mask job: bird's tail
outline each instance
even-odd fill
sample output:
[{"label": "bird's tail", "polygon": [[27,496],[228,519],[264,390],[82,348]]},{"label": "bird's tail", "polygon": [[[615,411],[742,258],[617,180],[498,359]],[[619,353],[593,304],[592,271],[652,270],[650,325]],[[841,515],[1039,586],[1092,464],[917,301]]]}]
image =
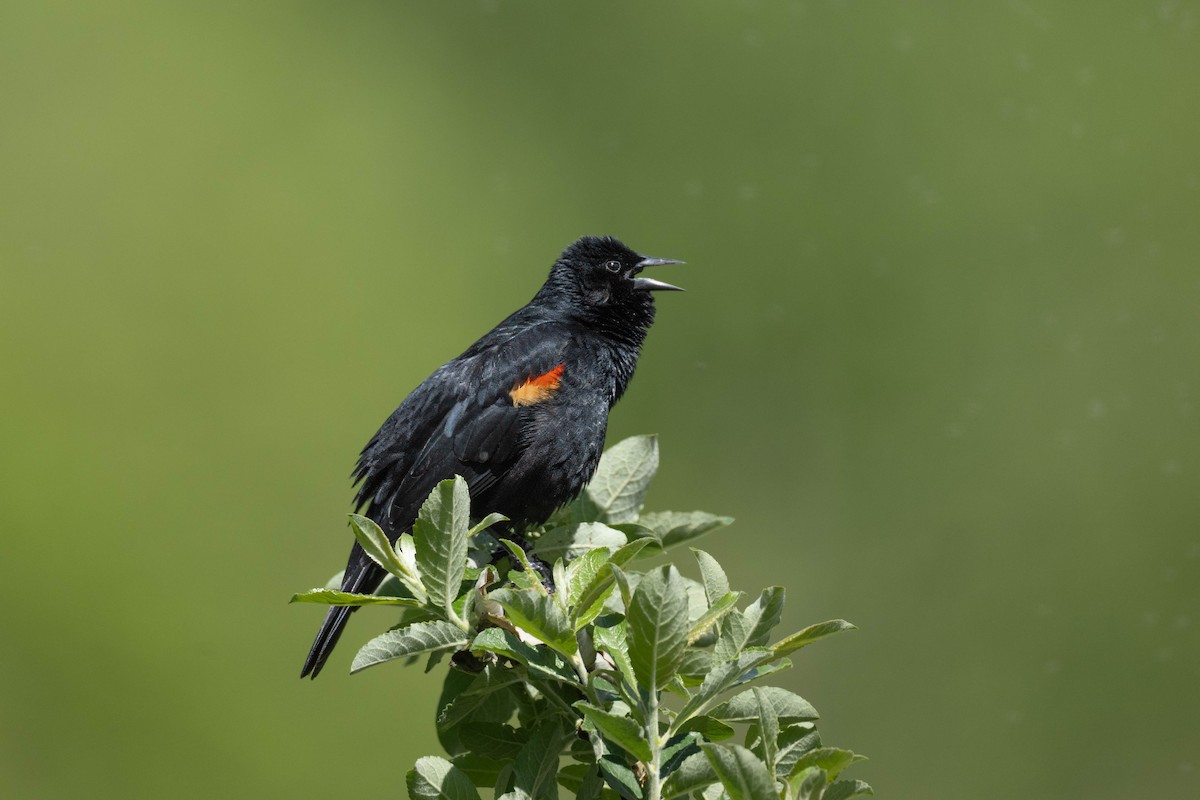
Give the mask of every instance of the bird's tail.
[{"label": "bird's tail", "polygon": [[350,613],[356,608],[348,606],[331,606],[313,643],[301,673],[301,678],[308,677],[315,678],[321,671],[343,631],[348,620]]},{"label": "bird's tail", "polygon": [[[343,632],[350,614],[359,607],[353,606],[331,606],[312,645],[300,676],[314,678],[319,674]],[[373,591],[381,580],[384,571],[377,565],[355,544],[350,560],[350,564],[343,579],[342,591],[358,593]]]}]

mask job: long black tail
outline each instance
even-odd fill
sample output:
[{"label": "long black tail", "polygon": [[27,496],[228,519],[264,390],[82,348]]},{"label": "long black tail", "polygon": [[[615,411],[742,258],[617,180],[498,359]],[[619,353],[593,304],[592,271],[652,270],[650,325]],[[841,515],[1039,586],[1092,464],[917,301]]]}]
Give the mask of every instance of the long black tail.
[{"label": "long black tail", "polygon": [[[359,607],[350,606],[331,606],[313,643],[300,676],[314,678],[319,674],[344,630],[350,614]],[[342,591],[359,593],[374,591],[384,576],[384,570],[374,563],[356,543],[352,551],[348,567],[342,582]]]}]

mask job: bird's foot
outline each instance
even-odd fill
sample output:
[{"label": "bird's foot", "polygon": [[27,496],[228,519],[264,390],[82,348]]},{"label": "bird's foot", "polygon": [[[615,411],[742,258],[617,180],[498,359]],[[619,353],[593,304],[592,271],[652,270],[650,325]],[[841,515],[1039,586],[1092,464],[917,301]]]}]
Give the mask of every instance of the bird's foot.
[{"label": "bird's foot", "polygon": [[551,594],[555,594],[555,583],[551,566],[541,559],[534,555],[530,555],[530,564],[538,574],[547,590]]},{"label": "bird's foot", "polygon": [[[541,582],[551,595],[555,592],[555,586],[552,567],[546,562],[533,553],[530,543],[521,535],[511,532],[504,537],[516,544],[524,551],[530,566],[537,575]],[[492,564],[497,563],[507,557],[511,558],[512,554],[502,546],[496,550],[492,557]]]}]

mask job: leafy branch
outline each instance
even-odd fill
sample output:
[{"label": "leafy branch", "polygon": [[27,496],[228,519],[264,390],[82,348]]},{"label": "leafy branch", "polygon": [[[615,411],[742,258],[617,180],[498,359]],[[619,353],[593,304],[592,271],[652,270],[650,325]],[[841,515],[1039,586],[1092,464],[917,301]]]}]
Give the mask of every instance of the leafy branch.
[{"label": "leafy branch", "polygon": [[[436,732],[450,759],[430,755],[418,760],[406,779],[412,800],[478,800],[481,788],[500,800],[557,800],[561,787],[582,800],[661,800],[692,795],[699,800],[840,800],[873,793],[865,782],[840,778],[841,772],[864,757],[847,750],[824,746],[815,728],[818,712],[800,696],[781,688],[761,685],[761,679],[791,666],[790,656],[804,646],[854,626],[835,619],[774,640],[784,601],[783,587],[769,587],[741,609],[742,593],[732,591],[722,567],[708,552],[692,549],[700,580],[685,577],[674,564],[637,568],[640,561],[732,523],[731,519],[701,512],[642,512],[645,494],[659,462],[655,437],[634,437],[609,448],[586,492],[539,529],[527,532],[539,557],[553,560],[554,586],[546,585],[529,556],[516,542],[494,538],[490,528],[504,519],[495,514],[472,524],[467,486],[460,476],[437,485],[422,508],[416,524],[392,546],[371,519],[351,514],[351,528],[363,548],[390,576],[373,596],[322,588],[294,596],[293,602],[401,606],[401,624],[367,642],[352,662],[352,673],[393,660],[427,659],[427,670],[453,654],[438,704]],[[501,547],[507,555],[505,570],[491,563]]]}]

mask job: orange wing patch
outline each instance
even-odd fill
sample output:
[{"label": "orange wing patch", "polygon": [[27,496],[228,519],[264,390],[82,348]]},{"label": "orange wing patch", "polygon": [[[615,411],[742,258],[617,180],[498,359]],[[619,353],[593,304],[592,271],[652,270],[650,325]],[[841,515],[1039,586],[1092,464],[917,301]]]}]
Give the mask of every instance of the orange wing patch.
[{"label": "orange wing patch", "polygon": [[533,405],[548,400],[556,393],[560,385],[564,365],[560,364],[544,374],[531,377],[516,385],[509,393],[514,406],[519,407]]}]

